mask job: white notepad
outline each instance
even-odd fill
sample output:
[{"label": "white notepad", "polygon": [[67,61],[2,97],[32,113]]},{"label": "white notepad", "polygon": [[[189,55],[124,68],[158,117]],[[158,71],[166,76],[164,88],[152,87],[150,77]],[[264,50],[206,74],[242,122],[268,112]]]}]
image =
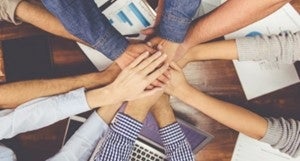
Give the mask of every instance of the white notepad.
[{"label": "white notepad", "polygon": [[234,151],[231,161],[300,161],[300,158],[293,158],[286,154],[279,151],[279,150],[272,148],[269,144],[258,141],[245,135],[240,133],[237,140]]},{"label": "white notepad", "polygon": [[[281,64],[261,62],[242,62],[234,61],[234,64],[245,94],[248,100],[258,97],[263,95],[283,88],[299,82],[299,78],[296,69],[294,65]],[[238,37],[251,36],[262,34],[267,35],[274,34],[278,34],[283,31],[289,30],[295,32],[300,30],[300,16],[290,4],[288,4],[283,7],[271,15],[259,21],[237,31],[227,35],[225,35],[225,39],[233,39]]]}]

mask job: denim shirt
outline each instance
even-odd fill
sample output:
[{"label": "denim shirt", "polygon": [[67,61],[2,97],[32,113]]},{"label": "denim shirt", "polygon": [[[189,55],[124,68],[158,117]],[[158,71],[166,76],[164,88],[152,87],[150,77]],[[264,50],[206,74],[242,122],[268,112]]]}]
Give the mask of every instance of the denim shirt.
[{"label": "denim shirt", "polygon": [[198,8],[200,4],[201,0],[164,0],[164,9],[163,13],[162,18],[158,27],[158,35],[163,38],[171,41],[179,43],[183,42],[184,39],[187,31],[194,15],[195,15]]},{"label": "denim shirt", "polygon": [[[92,0],[42,0],[45,7],[60,20],[68,31],[72,34],[91,45],[92,47],[101,52],[110,59],[114,60],[122,54],[129,44],[125,37],[122,36],[110,23],[97,7],[96,3]],[[197,9],[200,4],[200,0],[165,0],[165,7],[161,22],[159,26],[158,33],[162,38],[179,43],[183,41],[189,25]]]},{"label": "denim shirt", "polygon": [[114,60],[120,56],[124,52],[127,47],[129,43],[110,23],[106,17],[101,13],[97,7],[96,3],[92,0],[42,0],[45,7],[61,21],[66,29],[72,34],[84,41],[88,43],[95,49],[101,52],[110,59]]}]

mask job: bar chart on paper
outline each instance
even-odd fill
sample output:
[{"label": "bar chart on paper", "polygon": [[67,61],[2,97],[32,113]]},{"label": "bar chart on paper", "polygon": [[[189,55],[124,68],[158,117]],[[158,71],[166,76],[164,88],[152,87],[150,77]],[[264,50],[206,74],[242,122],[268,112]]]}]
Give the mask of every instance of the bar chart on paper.
[{"label": "bar chart on paper", "polygon": [[141,26],[146,27],[150,26],[150,23],[145,17],[139,10],[133,2],[131,2],[128,6],[118,12],[111,18],[109,20],[113,26],[119,26],[128,25],[128,27],[137,26]]},{"label": "bar chart on paper", "polygon": [[[126,35],[138,34],[141,30],[152,25],[155,19],[155,12],[150,8],[148,4],[141,0],[118,0],[111,2],[111,4],[107,5],[105,9],[101,12],[108,18],[109,21],[121,34]],[[103,3],[97,3],[98,2],[95,3],[102,5],[106,5],[102,2]],[[101,6],[97,6],[100,7],[101,9]]]}]

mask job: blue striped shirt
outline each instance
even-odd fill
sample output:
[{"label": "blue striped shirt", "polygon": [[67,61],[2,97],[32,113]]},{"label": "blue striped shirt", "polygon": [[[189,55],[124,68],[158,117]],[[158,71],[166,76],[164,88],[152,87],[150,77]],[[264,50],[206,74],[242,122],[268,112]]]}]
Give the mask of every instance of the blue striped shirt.
[{"label": "blue striped shirt", "polygon": [[[107,160],[116,161],[125,161],[129,160],[131,154],[134,146],[134,142],[135,142],[142,128],[143,124],[122,113],[118,113],[115,119],[112,123],[108,132],[104,139],[95,159],[97,161],[109,161]],[[194,161],[192,150],[190,145],[186,139],[181,129],[180,125],[176,122],[161,129],[159,131],[165,147],[165,151],[167,156],[167,159],[171,161]]]}]

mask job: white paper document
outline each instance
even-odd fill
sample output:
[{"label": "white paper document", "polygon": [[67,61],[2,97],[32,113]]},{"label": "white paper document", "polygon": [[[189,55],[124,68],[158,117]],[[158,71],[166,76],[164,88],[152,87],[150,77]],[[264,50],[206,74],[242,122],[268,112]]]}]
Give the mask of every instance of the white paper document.
[{"label": "white paper document", "polygon": [[[238,75],[247,99],[252,99],[263,95],[283,88],[299,82],[299,78],[296,69],[294,65],[280,64],[273,63],[267,62],[261,61],[263,62],[242,62],[234,61],[234,65],[236,69]],[[251,36],[262,35],[279,34],[280,32],[289,30],[295,32],[300,30],[300,16],[289,3],[283,7],[271,15],[261,20],[242,29],[232,33],[225,36],[225,39],[233,39],[238,37]]]},{"label": "white paper document", "polygon": [[[126,37],[133,39],[143,39],[146,37],[140,34],[140,31],[145,28],[149,27],[153,25],[155,20],[156,14],[146,1],[142,0],[94,0],[99,8],[99,13],[101,9],[103,14],[104,14],[110,22],[112,26],[114,26],[120,33]],[[100,71],[104,69],[113,62],[102,54],[102,53],[87,46],[82,44],[78,43],[80,47],[87,56],[96,67]]]},{"label": "white paper document", "polygon": [[233,155],[231,161],[300,161],[300,158],[293,158],[286,154],[281,152],[277,149],[275,149],[268,144],[259,141],[240,133],[237,140]]}]

